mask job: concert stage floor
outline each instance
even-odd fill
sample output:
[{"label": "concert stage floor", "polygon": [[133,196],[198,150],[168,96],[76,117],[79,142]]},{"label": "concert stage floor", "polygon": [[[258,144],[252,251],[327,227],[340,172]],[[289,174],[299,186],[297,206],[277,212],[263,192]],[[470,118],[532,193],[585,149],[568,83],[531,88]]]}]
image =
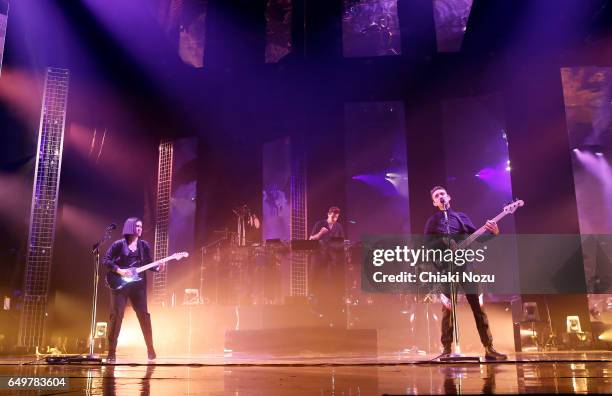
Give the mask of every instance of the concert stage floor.
[{"label": "concert stage floor", "polygon": [[[26,358],[0,358],[0,376],[51,376],[70,377],[70,392],[62,394],[113,394],[234,394],[279,394],[304,395],[317,394],[358,395],[381,394],[453,394],[496,393],[612,393],[612,352],[557,352],[552,353],[530,353],[512,354],[508,362],[443,364],[426,361],[429,357],[381,357],[377,360],[362,358],[329,358],[276,359],[261,357],[242,358],[215,356],[177,356],[158,359],[157,364],[147,365],[145,359],[120,356],[116,365],[49,365]],[[57,394],[57,390],[42,394]]]}]

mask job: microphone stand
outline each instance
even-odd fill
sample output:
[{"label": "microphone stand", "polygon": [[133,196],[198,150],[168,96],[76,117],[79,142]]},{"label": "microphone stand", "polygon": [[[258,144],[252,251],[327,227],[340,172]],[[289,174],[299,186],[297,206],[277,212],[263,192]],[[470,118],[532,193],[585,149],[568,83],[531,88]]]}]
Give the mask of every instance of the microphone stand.
[{"label": "microphone stand", "polygon": [[67,363],[95,363],[102,364],[102,359],[94,354],[94,350],[95,344],[94,345],[96,323],[97,301],[99,277],[100,255],[99,247],[111,238],[111,231],[115,229],[114,225],[111,226],[107,227],[103,236],[93,246],[91,252],[93,256],[94,264],[93,290],[92,305],[92,312],[90,326],[89,349],[89,353],[85,356],[81,355],[64,359],[62,360]]},{"label": "microphone stand", "polygon": [[[461,354],[461,351],[459,341],[459,333],[457,315],[456,307],[458,300],[456,282],[450,282],[451,292],[451,319],[453,326],[453,352],[449,355],[439,357],[439,361],[444,362],[469,361],[480,361],[480,358],[475,356],[468,356]],[[448,207],[446,202],[441,202],[444,204],[445,232],[445,237],[450,245],[451,238],[449,217],[448,212]],[[454,263],[448,263],[449,269],[448,274],[452,277]]]}]

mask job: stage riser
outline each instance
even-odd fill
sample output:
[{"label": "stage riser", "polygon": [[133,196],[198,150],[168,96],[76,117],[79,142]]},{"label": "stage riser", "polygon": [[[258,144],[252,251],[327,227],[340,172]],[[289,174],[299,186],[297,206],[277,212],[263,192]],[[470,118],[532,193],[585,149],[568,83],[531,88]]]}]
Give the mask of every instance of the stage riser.
[{"label": "stage riser", "polygon": [[[162,353],[222,353],[226,344],[226,331],[254,331],[263,330],[280,331],[304,328],[330,329],[330,322],[326,319],[332,319],[335,328],[345,329],[348,323],[348,330],[375,330],[378,353],[393,353],[406,350],[436,353],[440,350],[440,323],[442,312],[441,304],[420,304],[398,305],[383,308],[370,306],[351,306],[347,315],[339,312],[332,318],[307,305],[279,306],[247,306],[243,307],[202,305],[189,308],[182,307],[171,310],[152,311],[155,342]],[[486,307],[496,348],[509,352],[514,351],[513,325],[509,305],[505,303],[489,303]],[[482,348],[470,307],[462,304],[458,311],[462,351],[481,354]],[[127,331],[134,335],[131,345],[123,346],[145,350],[136,317],[128,310],[122,332]],[[191,310],[191,323],[188,317]]]},{"label": "stage riser", "polygon": [[253,355],[292,356],[340,355],[373,356],[377,355],[377,337],[376,330],[351,330],[327,328],[296,328],[288,329],[227,331],[225,335],[225,352],[231,351],[232,355]]}]

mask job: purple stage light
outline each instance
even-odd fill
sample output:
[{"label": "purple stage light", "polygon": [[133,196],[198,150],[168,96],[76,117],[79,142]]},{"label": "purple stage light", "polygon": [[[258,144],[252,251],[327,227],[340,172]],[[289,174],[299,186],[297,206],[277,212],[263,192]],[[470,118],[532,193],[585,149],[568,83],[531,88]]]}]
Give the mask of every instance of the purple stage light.
[{"label": "purple stage light", "polygon": [[376,174],[362,174],[353,176],[352,179],[360,181],[372,187],[378,191],[385,196],[389,196],[399,194],[395,186],[392,181],[387,178],[384,174],[374,175]]},{"label": "purple stage light", "polygon": [[480,178],[486,180],[493,178],[495,174],[495,170],[491,168],[483,168],[478,173],[477,172],[475,176]]},{"label": "purple stage light", "polygon": [[587,171],[597,178],[603,186],[612,186],[612,170],[609,164],[601,152],[595,152],[597,153],[577,151],[577,158]]},{"label": "purple stage light", "polygon": [[490,187],[495,190],[500,191],[507,191],[510,193],[511,184],[510,179],[510,173],[511,169],[509,160],[500,163],[495,167],[486,167],[478,171],[479,172],[474,175],[484,182]]},{"label": "purple stage light", "polygon": [[[168,65],[173,59],[168,57],[168,50],[176,47],[176,43],[170,43],[166,35],[168,27],[165,23],[178,23],[178,17],[172,17],[165,22],[160,20],[156,15],[155,7],[147,0],[133,0],[129,1],[109,0],[85,0],[84,2],[108,35],[113,38],[116,44],[122,47],[129,56],[141,66],[148,75],[153,78],[164,76],[168,69]],[[202,67],[199,59],[196,63],[192,58],[203,52],[203,38],[195,39],[192,34],[203,34],[203,29],[199,22],[193,27],[190,22],[188,26],[184,26],[182,41],[188,41],[182,44],[180,56],[184,57],[183,61],[190,64],[194,62],[196,67]],[[196,18],[196,21],[205,22]],[[176,3],[177,8],[180,3]]]}]

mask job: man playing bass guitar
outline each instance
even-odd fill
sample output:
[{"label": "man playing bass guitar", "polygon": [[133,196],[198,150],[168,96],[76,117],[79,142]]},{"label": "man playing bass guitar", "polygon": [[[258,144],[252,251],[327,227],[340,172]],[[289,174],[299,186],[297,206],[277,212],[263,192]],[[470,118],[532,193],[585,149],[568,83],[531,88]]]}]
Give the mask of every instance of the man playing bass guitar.
[{"label": "man playing bass guitar", "polygon": [[[431,189],[430,194],[433,204],[438,210],[427,221],[424,232],[427,238],[429,247],[447,248],[441,237],[445,235],[456,241],[460,240],[475,232],[476,228],[468,216],[464,213],[455,211],[450,208],[450,202],[451,198],[444,187],[436,186]],[[486,313],[480,305],[477,285],[469,283],[461,282],[460,285],[472,310],[480,338],[485,350],[485,359],[490,360],[506,360],[507,356],[496,351],[493,347],[493,341]],[[453,341],[453,323],[450,310],[443,306],[443,313],[441,333],[441,341],[443,348],[443,356],[451,355],[451,345]],[[490,235],[484,235],[478,240],[482,242],[499,234],[497,222],[488,220],[485,226]],[[444,294],[446,298],[451,299],[447,289]]]}]

